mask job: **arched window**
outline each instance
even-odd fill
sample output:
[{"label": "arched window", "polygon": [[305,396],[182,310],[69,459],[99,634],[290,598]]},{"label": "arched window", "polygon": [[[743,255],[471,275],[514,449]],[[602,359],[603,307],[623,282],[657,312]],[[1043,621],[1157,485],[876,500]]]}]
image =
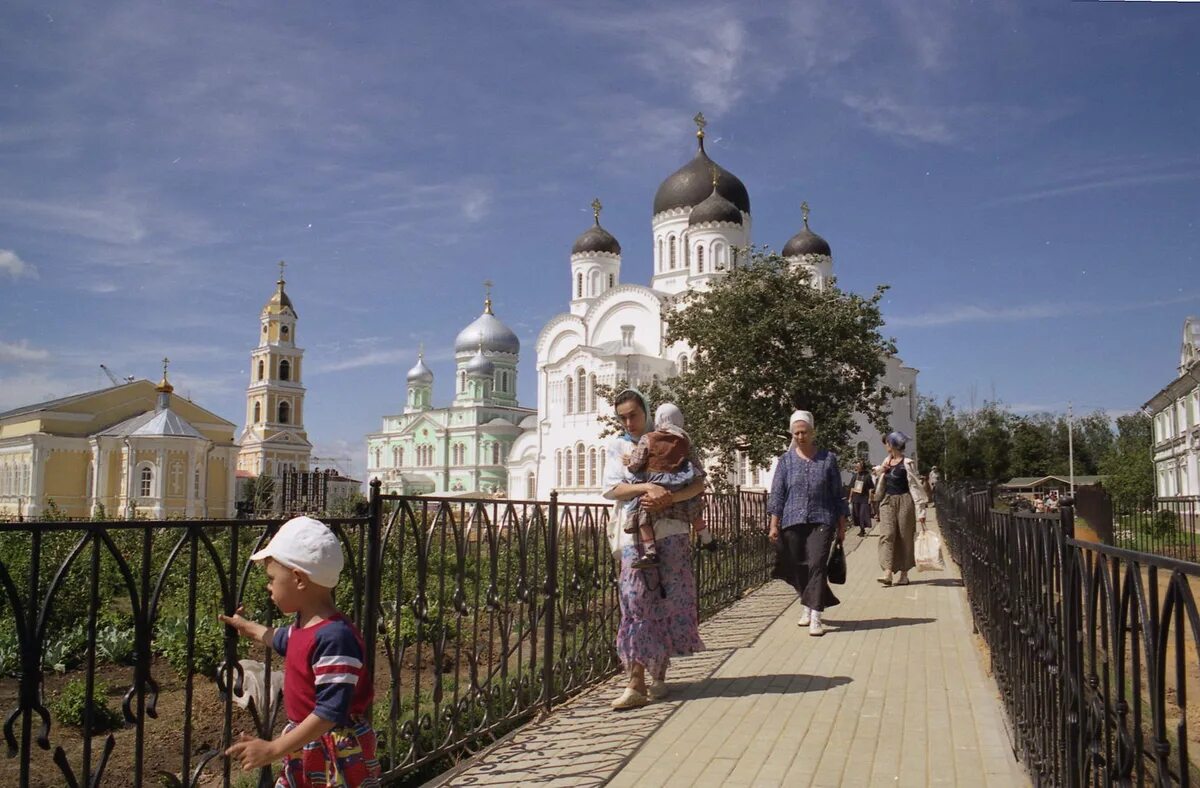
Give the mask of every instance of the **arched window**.
[{"label": "arched window", "polygon": [[657,244],[656,269],[660,272],[664,270],[663,249],[663,238],[659,236]]},{"label": "arched window", "polygon": [[586,483],[586,456],[583,444],[579,443],[576,448],[576,472],[577,486],[583,487]]},{"label": "arched window", "polygon": [[379,468],[381,465],[381,449],[377,447],[374,450],[374,467]]},{"label": "arched window", "polygon": [[153,476],[153,471],[151,466],[143,466],[140,473],[139,496],[145,498],[152,496]]},{"label": "arched window", "polygon": [[589,374],[589,410],[592,412],[597,412],[596,378],[595,374]]},{"label": "arched window", "polygon": [[492,445],[492,465],[499,465],[501,461],[501,447],[499,442],[494,442]]},{"label": "arched window", "polygon": [[590,448],[588,454],[589,476],[589,485],[593,487],[598,486],[598,467],[597,452],[595,448]]},{"label": "arched window", "polygon": [[583,276],[582,272],[576,274],[576,298],[583,298]]},{"label": "arched window", "polygon": [[281,360],[279,366],[279,379],[282,381],[288,381],[290,378],[290,362],[287,360]]},{"label": "arched window", "polygon": [[669,239],[669,268],[673,271],[676,267],[677,260],[676,245],[676,238],[672,235]]},{"label": "arched window", "polygon": [[684,355],[679,357],[678,365],[679,373],[682,375],[687,374],[689,367],[689,361],[688,356]]},{"label": "arched window", "polygon": [[257,378],[260,382],[264,377],[265,366],[263,361],[259,360],[257,368]]},{"label": "arched window", "polygon": [[611,288],[615,286],[615,275],[611,273],[608,276],[608,288],[612,289]]},{"label": "arched window", "polygon": [[193,498],[200,498],[201,494],[201,471],[199,467],[194,470],[193,489]]},{"label": "arched window", "polygon": [[585,371],[581,368],[576,372],[577,384],[577,411],[581,413],[586,412],[587,401],[586,397],[587,379]]},{"label": "arched window", "polygon": [[256,424],[261,421],[261,402],[255,402],[253,412],[253,420]]},{"label": "arched window", "polygon": [[563,487],[563,458],[561,450],[555,452],[556,487]]},{"label": "arched window", "polygon": [[466,392],[466,375],[465,371],[460,371],[459,376],[460,392]]},{"label": "arched window", "polygon": [[564,484],[565,487],[571,487],[574,483],[572,479],[573,469],[573,454],[571,449],[567,449],[564,454],[565,483]]},{"label": "arched window", "polygon": [[526,498],[531,500],[536,497],[536,482],[534,473],[531,471],[526,474]]},{"label": "arched window", "polygon": [[704,274],[704,250],[702,246],[698,246],[696,251],[697,273]]},{"label": "arched window", "polygon": [[572,378],[568,376],[566,380],[566,406],[565,411],[568,415],[572,413],[573,401],[574,397],[573,382]]},{"label": "arched window", "polygon": [[291,409],[289,403],[285,401],[280,403],[278,409],[278,422],[281,424],[285,424],[289,423],[290,413]]}]

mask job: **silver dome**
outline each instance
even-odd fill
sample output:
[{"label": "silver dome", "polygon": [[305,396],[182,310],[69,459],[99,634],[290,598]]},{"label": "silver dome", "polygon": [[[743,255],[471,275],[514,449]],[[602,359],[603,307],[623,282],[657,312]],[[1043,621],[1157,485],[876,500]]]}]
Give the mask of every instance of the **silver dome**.
[{"label": "silver dome", "polygon": [[481,350],[477,349],[476,353],[465,366],[465,372],[469,375],[491,377],[494,373],[495,367],[491,360],[484,356]]},{"label": "silver dome", "polygon": [[480,348],[481,342],[483,351],[490,353],[501,353],[518,355],[520,351],[520,342],[515,333],[490,312],[490,300],[485,312],[458,334],[455,343],[455,354],[469,353]]},{"label": "silver dome", "polygon": [[407,372],[407,383],[419,383],[432,384],[434,380],[433,371],[424,363],[423,354],[419,356],[417,363]]}]

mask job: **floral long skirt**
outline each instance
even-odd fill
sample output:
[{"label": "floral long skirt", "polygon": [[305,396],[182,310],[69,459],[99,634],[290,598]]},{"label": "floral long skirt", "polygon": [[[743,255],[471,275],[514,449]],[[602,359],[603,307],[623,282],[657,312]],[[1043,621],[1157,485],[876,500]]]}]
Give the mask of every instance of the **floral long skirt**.
[{"label": "floral long skirt", "polygon": [[[369,724],[364,721],[337,727],[317,740],[283,758],[283,768],[276,782],[276,788],[307,788],[318,786],[344,786],[348,788],[377,788],[380,784],[381,769],[376,754],[377,736]],[[295,726],[290,721],[284,729],[285,733]]]},{"label": "floral long skirt", "polygon": [[651,678],[664,676],[672,656],[685,656],[705,649],[698,630],[697,595],[695,578],[692,567],[689,534],[677,534],[657,540],[659,568],[635,570],[630,564],[639,557],[636,547],[630,544],[622,549],[619,591],[621,618],[617,635],[617,653],[626,672],[634,662],[643,665]]}]

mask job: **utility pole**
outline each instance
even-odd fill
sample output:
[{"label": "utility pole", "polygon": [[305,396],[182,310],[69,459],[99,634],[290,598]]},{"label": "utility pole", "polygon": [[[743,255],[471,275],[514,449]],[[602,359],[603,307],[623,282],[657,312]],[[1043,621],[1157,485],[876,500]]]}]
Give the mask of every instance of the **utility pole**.
[{"label": "utility pole", "polygon": [[1068,402],[1068,434],[1069,456],[1070,494],[1074,499],[1075,489],[1075,481],[1073,455],[1073,402]]}]

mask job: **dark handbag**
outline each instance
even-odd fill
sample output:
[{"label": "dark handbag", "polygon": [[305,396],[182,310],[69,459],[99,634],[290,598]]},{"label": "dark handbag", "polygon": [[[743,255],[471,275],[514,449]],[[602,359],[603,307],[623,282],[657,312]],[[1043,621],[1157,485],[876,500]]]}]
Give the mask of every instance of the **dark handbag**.
[{"label": "dark handbag", "polygon": [[847,577],[847,567],[845,554],[842,541],[839,540],[835,542],[827,563],[827,578],[830,583],[839,584],[845,584]]}]

